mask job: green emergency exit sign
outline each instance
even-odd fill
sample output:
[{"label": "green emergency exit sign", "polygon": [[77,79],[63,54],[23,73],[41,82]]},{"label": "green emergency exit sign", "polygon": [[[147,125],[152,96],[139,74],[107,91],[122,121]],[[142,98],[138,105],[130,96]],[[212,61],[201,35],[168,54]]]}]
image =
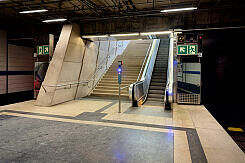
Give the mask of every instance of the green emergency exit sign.
[{"label": "green emergency exit sign", "polygon": [[198,53],[198,48],[197,44],[190,44],[188,45],[178,45],[177,48],[177,54],[180,55],[197,55]]},{"label": "green emergency exit sign", "polygon": [[50,51],[49,45],[44,45],[42,46],[37,46],[37,54],[40,55],[49,55]]}]

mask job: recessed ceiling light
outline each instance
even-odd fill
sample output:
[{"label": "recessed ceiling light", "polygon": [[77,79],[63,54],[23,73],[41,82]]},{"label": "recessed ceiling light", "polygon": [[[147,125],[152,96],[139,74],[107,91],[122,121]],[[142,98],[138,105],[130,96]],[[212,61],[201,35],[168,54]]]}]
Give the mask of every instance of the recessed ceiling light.
[{"label": "recessed ceiling light", "polygon": [[62,22],[68,20],[66,19],[60,18],[62,19],[52,19],[41,21],[47,23],[58,22]]},{"label": "recessed ceiling light", "polygon": [[37,9],[39,10],[34,10],[22,11],[18,13],[25,14],[34,13],[47,12],[49,10],[43,9]]},{"label": "recessed ceiling light", "polygon": [[161,10],[161,12],[167,13],[168,12],[175,12],[184,11],[195,10],[198,8],[196,7],[190,7],[186,8],[182,8],[172,9]]}]

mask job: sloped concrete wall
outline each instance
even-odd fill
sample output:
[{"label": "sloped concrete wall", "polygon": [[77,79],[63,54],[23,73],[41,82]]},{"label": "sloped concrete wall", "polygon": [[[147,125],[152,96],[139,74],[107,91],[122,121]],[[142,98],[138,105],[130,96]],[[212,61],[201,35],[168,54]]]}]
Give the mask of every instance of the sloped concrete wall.
[{"label": "sloped concrete wall", "polygon": [[[89,95],[94,86],[97,82],[102,76],[105,72],[108,66],[112,63],[116,56],[122,53],[128,44],[129,41],[114,41],[101,41],[87,42],[82,40],[80,36],[80,27],[75,24],[71,25],[64,25],[59,40],[55,49],[52,61],[50,63],[45,79],[43,83],[36,102],[36,105],[43,106],[50,106],[61,103],[67,101],[73,100],[76,98],[83,97]],[[89,81],[88,85],[74,84],[70,85],[70,83],[77,83],[81,81]],[[109,58],[107,62],[104,61],[107,56]],[[96,75],[92,75],[95,73],[96,71]],[[96,70],[100,69],[100,71]]]}]

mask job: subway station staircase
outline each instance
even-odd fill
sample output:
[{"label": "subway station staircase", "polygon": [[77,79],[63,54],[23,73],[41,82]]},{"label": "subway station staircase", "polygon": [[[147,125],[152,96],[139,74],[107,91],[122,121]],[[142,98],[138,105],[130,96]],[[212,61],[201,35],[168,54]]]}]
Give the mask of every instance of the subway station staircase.
[{"label": "subway station staircase", "polygon": [[[106,73],[100,81],[93,91],[91,95],[94,96],[110,96],[108,97],[114,96],[118,96],[118,92],[119,90],[118,85],[119,87],[118,82],[117,73],[118,61],[123,60],[122,73],[122,79],[121,88],[127,86],[128,86],[136,81],[141,68],[141,66],[136,64],[137,65],[127,64],[128,63],[132,63],[132,58],[127,58],[126,56],[124,59],[122,54],[115,59],[113,63],[107,71]],[[124,97],[128,97],[128,88],[126,88],[121,90],[121,96]]]},{"label": "subway station staircase", "polygon": [[169,51],[169,39],[161,39],[154,67],[151,79],[151,81],[148,93],[147,99],[145,104],[160,104],[160,105],[164,103],[165,90],[167,78],[168,61]]}]

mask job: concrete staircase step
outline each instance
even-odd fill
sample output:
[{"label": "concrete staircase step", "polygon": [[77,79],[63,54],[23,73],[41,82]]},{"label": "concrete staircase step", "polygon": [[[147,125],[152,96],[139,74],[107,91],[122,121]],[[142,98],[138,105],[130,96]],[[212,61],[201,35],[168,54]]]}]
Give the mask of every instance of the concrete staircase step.
[{"label": "concrete staircase step", "polygon": [[[103,85],[104,83],[109,84],[118,84],[118,81],[100,81],[100,84]],[[135,82],[137,81],[135,81],[131,82],[133,81],[122,81],[122,85],[129,85]]]},{"label": "concrete staircase step", "polygon": [[[111,86],[101,85],[97,85],[96,89],[94,90],[101,89],[99,90],[103,89],[108,90],[106,89],[111,90],[116,90],[120,87],[117,85]],[[121,86],[121,88],[123,87],[125,86]],[[129,90],[127,89],[125,88],[125,90]],[[123,90],[124,90],[124,89],[123,88]]]},{"label": "concrete staircase step", "polygon": [[[123,69],[122,74],[130,74],[135,75],[139,73],[141,71],[128,71],[124,70]],[[117,75],[118,72],[116,71],[110,71],[105,74],[108,74]]]},{"label": "concrete staircase step", "polygon": [[[135,81],[138,79],[135,77],[128,77],[122,76],[122,78],[120,78],[124,81]],[[117,81],[118,80],[118,76],[116,76],[112,78],[106,77],[105,77],[101,80],[116,80]]]},{"label": "concrete staircase step", "polygon": [[[107,89],[97,89],[97,88],[93,90],[93,93],[110,93],[114,94],[112,93],[118,94],[119,91],[117,87],[117,89],[109,89],[111,90]],[[124,89],[120,91],[122,92],[120,93],[128,94],[128,89]]]},{"label": "concrete staircase step", "polygon": [[[102,78],[101,82],[102,81],[118,81],[118,77],[117,76],[114,78]],[[122,76],[121,80],[122,78],[122,81],[128,82],[129,80],[129,82],[133,81],[133,82],[137,80],[136,78],[123,78]]]},{"label": "concrete staircase step", "polygon": [[[106,74],[106,76],[105,74],[103,78],[115,78],[115,75],[117,79],[117,74]],[[127,74],[123,73],[121,76],[123,77],[136,78],[136,76],[131,74]]]},{"label": "concrete staircase step", "polygon": [[[118,94],[112,93],[93,93],[90,95],[97,96],[101,96],[99,97],[107,96],[118,97]],[[121,94],[121,97],[125,97],[123,98],[127,97],[128,99],[128,94]]]},{"label": "concrete staircase step", "polygon": [[[101,84],[100,81],[97,86],[98,87],[103,87],[101,86],[110,87],[118,87],[118,83],[105,83]],[[120,87],[124,87],[128,85],[124,83],[120,85],[122,86]]]}]

